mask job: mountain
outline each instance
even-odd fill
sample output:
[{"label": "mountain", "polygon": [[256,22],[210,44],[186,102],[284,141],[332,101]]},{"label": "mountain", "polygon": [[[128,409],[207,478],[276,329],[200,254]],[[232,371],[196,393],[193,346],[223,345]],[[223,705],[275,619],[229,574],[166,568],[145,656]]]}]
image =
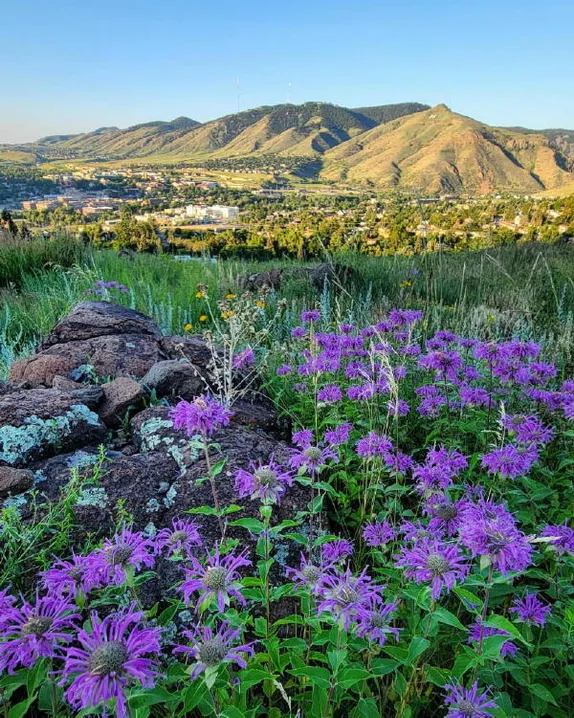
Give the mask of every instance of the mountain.
[{"label": "mountain", "polygon": [[571,160],[571,164],[574,169],[574,130],[560,129],[551,129],[535,130],[522,127],[510,127],[509,130],[525,134],[540,134],[547,138],[551,146],[558,150]]},{"label": "mountain", "polygon": [[323,179],[367,184],[381,188],[409,188],[427,192],[470,192],[485,193],[504,190],[530,193],[564,185],[574,179],[565,156],[551,145],[547,137],[539,134],[527,134],[506,129],[491,127],[465,116],[453,112],[443,104],[430,109],[407,116],[369,130],[327,153],[324,158]]}]

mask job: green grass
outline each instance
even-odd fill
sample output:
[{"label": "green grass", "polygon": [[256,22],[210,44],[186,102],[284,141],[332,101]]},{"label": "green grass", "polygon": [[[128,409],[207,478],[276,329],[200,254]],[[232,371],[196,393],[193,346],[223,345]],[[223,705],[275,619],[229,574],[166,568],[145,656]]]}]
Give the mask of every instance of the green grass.
[{"label": "green grass", "polygon": [[[277,296],[268,298],[270,306],[282,296],[289,302],[289,313],[294,317],[305,306],[318,304],[344,318],[366,323],[380,317],[388,307],[415,307],[425,309],[428,332],[444,327],[469,335],[497,338],[506,336],[535,337],[561,355],[565,364],[572,364],[574,348],[574,249],[567,245],[521,245],[477,252],[432,254],[409,257],[374,257],[348,255],[335,260],[354,269],[352,280],[332,289],[330,297],[322,297],[307,279],[298,277],[286,281]],[[110,295],[111,301],[119,301],[152,316],[166,333],[182,334],[185,323],[200,329],[199,316],[204,313],[204,300],[195,297],[198,284],[208,285],[210,297],[220,298],[237,288],[237,275],[276,266],[293,267],[302,263],[278,260],[259,264],[236,260],[217,261],[176,261],[170,256],[137,255],[133,258],[120,257],[113,251],[96,251],[64,236],[56,240],[0,244],[0,376],[6,374],[13,359],[31,352],[36,341],[78,302],[87,297],[86,290],[98,279],[119,281],[130,289],[129,295]]]}]

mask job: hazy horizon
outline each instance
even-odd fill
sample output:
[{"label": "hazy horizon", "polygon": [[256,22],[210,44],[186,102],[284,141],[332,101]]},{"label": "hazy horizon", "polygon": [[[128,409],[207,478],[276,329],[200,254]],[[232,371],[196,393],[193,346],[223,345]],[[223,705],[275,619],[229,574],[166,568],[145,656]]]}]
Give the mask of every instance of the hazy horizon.
[{"label": "hazy horizon", "polygon": [[154,120],[168,120],[184,115],[202,122],[252,107],[290,102],[324,101],[352,108],[409,101],[430,104],[445,103],[455,111],[496,126],[525,126],[533,129],[574,128],[574,73],[569,55],[570,29],[574,20],[574,4],[561,0],[548,0],[542,20],[538,3],[487,0],[478,7],[463,6],[450,0],[431,5],[420,0],[399,5],[364,0],[352,6],[339,1],[307,3],[297,0],[285,9],[256,1],[239,6],[226,0],[211,7],[175,0],[163,6],[160,14],[153,2],[124,0],[120,9],[109,0],[104,0],[96,7],[77,7],[67,0],[59,0],[49,5],[33,0],[5,8],[3,28],[10,28],[0,45],[0,59],[10,70],[0,82],[5,103],[0,121],[0,143],[26,143],[47,135],[84,133],[106,125],[124,127]]}]

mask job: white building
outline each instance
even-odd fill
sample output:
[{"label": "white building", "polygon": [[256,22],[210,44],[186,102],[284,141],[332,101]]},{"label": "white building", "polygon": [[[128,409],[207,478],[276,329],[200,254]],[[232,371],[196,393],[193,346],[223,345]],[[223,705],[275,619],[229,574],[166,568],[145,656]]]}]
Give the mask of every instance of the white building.
[{"label": "white building", "polygon": [[188,205],[186,208],[186,215],[200,221],[211,221],[215,222],[236,221],[239,215],[239,208],[237,207],[218,205],[209,206],[197,205]]}]

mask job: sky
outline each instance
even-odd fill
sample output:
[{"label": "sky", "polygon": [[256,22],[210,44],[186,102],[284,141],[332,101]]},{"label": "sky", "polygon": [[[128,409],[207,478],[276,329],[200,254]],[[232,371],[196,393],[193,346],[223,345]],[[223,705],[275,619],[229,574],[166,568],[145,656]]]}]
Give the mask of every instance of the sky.
[{"label": "sky", "polygon": [[290,0],[286,2],[238,0],[162,0],[99,0],[95,3],[66,0],[20,0],[4,4],[0,26],[0,143],[31,141],[46,135],[84,132],[103,126],[124,126],[159,119],[167,120],[184,115],[203,122],[242,109],[284,102],[326,101],[349,107],[416,101],[432,105],[445,103],[453,110],[493,125],[537,128],[562,127],[574,129],[574,63],[572,55],[573,1],[461,0]]}]

